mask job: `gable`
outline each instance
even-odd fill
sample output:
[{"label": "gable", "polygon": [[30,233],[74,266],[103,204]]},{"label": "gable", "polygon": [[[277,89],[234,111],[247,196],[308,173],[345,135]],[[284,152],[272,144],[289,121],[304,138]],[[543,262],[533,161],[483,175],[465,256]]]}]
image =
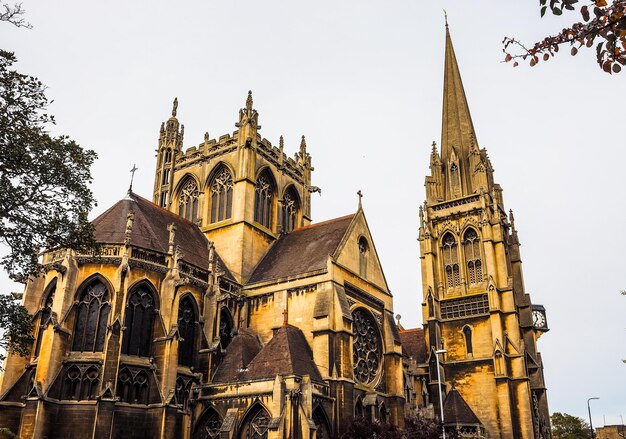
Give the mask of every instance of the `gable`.
[{"label": "gable", "polygon": [[362,274],[361,252],[359,246],[359,241],[362,240],[367,244],[367,248],[365,252],[365,263],[364,278],[368,281],[389,292],[389,290],[367,221],[361,208],[355,215],[341,243],[333,256],[336,262],[353,272],[360,275]]}]

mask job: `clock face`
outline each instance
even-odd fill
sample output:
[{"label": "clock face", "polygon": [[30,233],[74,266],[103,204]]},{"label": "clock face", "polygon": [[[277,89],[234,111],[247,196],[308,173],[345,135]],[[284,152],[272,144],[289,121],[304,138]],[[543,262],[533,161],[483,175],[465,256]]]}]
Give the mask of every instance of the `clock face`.
[{"label": "clock face", "polygon": [[534,327],[538,328],[542,328],[545,327],[546,323],[545,315],[540,311],[535,310],[532,314]]}]

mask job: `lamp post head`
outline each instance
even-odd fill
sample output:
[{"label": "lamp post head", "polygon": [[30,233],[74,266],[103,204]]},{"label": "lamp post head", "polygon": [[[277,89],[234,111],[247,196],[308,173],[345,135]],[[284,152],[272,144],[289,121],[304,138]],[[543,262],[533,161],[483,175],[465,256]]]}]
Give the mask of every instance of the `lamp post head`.
[{"label": "lamp post head", "polygon": [[587,400],[589,401],[594,400],[598,400],[601,398],[597,397],[592,397]]}]

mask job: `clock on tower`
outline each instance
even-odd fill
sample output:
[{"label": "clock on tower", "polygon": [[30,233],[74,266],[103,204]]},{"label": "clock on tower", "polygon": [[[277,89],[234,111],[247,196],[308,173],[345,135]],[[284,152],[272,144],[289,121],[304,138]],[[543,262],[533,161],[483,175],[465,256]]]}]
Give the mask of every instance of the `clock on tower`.
[{"label": "clock on tower", "polygon": [[533,304],[532,307],[532,311],[533,325],[535,329],[539,330],[544,332],[549,330],[546,317],[546,312],[545,308],[541,305],[537,305]]}]

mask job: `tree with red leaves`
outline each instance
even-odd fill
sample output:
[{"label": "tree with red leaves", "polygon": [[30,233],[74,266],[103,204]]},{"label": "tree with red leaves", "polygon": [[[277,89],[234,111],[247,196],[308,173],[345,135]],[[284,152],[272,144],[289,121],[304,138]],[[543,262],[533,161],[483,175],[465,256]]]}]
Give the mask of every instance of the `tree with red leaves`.
[{"label": "tree with red leaves", "polygon": [[[547,61],[558,53],[561,45],[570,43],[572,56],[576,55],[581,47],[591,48],[595,43],[597,61],[600,67],[609,74],[619,73],[626,62],[626,0],[615,0],[609,5],[606,0],[595,0],[580,7],[580,11],[583,21],[574,23],[569,27],[564,29],[554,36],[549,36],[536,43],[530,48],[521,43],[518,39],[507,37],[503,39],[505,58],[505,62],[513,61],[513,67],[519,66],[519,60],[528,61],[531,67],[536,65],[540,60]],[[542,18],[549,9],[553,15],[562,15],[564,11],[575,11],[574,5],[580,0],[540,0]]]}]

